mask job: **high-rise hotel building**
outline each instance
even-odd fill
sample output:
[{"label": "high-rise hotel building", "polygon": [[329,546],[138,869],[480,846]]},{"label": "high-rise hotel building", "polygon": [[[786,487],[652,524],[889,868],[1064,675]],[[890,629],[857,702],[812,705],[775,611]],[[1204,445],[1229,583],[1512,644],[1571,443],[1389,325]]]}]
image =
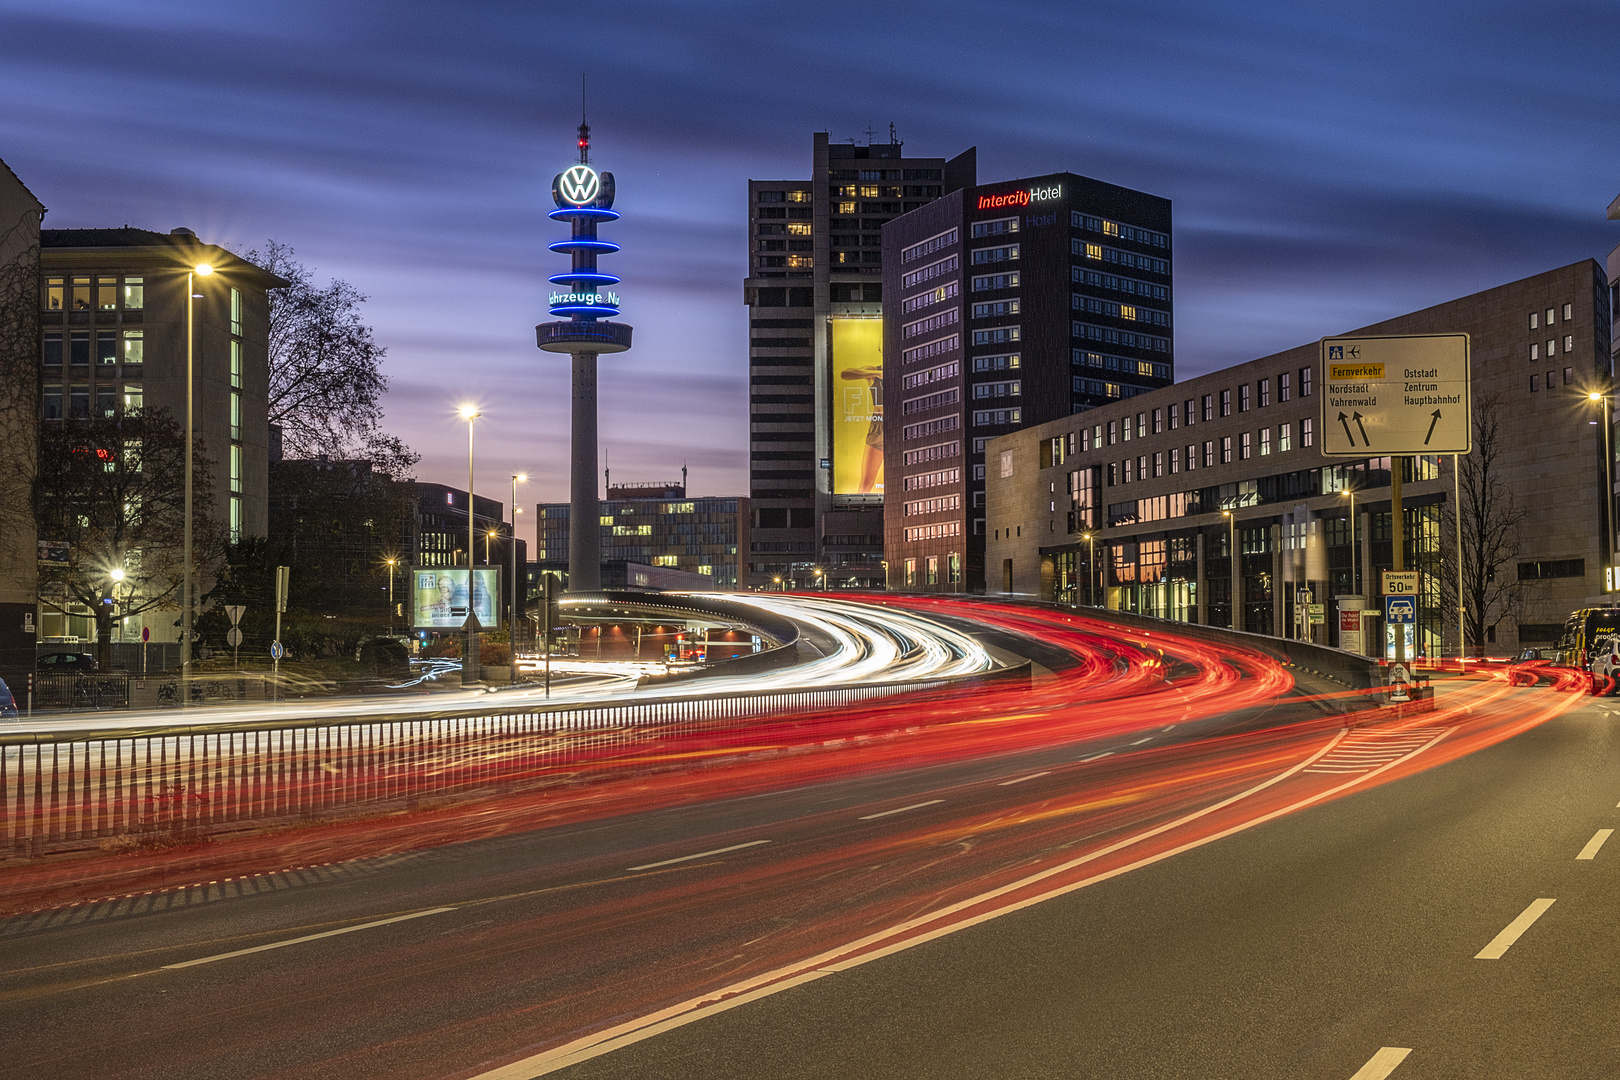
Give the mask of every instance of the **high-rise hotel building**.
[{"label": "high-rise hotel building", "polygon": [[749,275],[744,285],[750,320],[750,486],[752,523],[747,582],[757,588],[798,587],[879,588],[883,585],[884,397],[881,328],[883,324],[882,231],[885,223],[975,182],[975,153],[972,148],[952,159],[904,156],[900,142],[864,145],[830,143],[825,132],[814,134],[811,175],[803,180],[750,180],[749,185]]},{"label": "high-rise hotel building", "polygon": [[891,308],[883,330],[886,447],[885,547],[890,589],[981,593],[985,587],[985,444],[995,437],[1168,385],[1173,381],[1171,204],[1168,200],[1068,172],[963,188],[897,218],[883,228],[883,287]]}]

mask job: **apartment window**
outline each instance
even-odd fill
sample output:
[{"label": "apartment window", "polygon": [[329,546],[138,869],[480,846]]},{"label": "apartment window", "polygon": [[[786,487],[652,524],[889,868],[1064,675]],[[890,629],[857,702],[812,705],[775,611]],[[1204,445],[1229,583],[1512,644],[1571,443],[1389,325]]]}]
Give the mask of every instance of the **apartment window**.
[{"label": "apartment window", "polygon": [[976,265],[1005,261],[1016,260],[1020,258],[1020,246],[1015,244],[996,247],[976,249],[972,252],[971,259],[972,263]]},{"label": "apartment window", "polygon": [[789,223],[786,227],[786,231],[787,235],[800,236],[808,237],[813,235],[813,226],[809,223]]},{"label": "apartment window", "polygon": [[1231,415],[1232,401],[1231,391],[1228,389],[1223,389],[1220,393],[1220,416],[1226,417]]},{"label": "apartment window", "polygon": [[1163,452],[1156,452],[1153,454],[1152,471],[1152,476],[1156,478],[1164,476],[1164,457]]},{"label": "apartment window", "polygon": [[1194,471],[1197,467],[1198,463],[1197,444],[1188,444],[1185,448],[1185,455],[1186,467],[1188,471]]},{"label": "apartment window", "polygon": [[1215,463],[1215,444],[1213,440],[1206,440],[1203,444],[1203,466],[1207,468],[1212,467]]},{"label": "apartment window", "polygon": [[73,419],[88,419],[90,414],[90,400],[89,387],[85,385],[74,385],[70,387],[69,400],[69,417]]},{"label": "apartment window", "polygon": [[1270,382],[1269,378],[1263,378],[1258,381],[1258,403],[1260,407],[1267,407],[1270,403]]},{"label": "apartment window", "polygon": [[1123,483],[1128,484],[1133,482],[1135,478],[1135,464],[1134,460],[1130,458],[1125,458],[1121,464],[1121,472]]},{"label": "apartment window", "polygon": [[1530,330],[1535,330],[1539,329],[1539,314],[1536,312],[1530,312],[1528,317]]},{"label": "apartment window", "polygon": [[907,587],[914,586],[916,582],[916,558],[909,558],[905,560],[904,569],[904,582]]},{"label": "apartment window", "polygon": [[1301,398],[1311,396],[1312,392],[1312,380],[1313,368],[1306,367],[1299,370],[1299,390]]},{"label": "apartment window", "polygon": [[1121,421],[1122,437],[1122,441],[1129,441],[1135,436],[1132,421],[1128,417]]},{"label": "apartment window", "polygon": [[1290,373],[1281,373],[1278,377],[1278,398],[1279,402],[1287,402],[1290,398]]},{"label": "apartment window", "polygon": [[1267,427],[1259,430],[1259,452],[1260,456],[1267,456],[1271,454],[1272,450],[1271,429]]},{"label": "apartment window", "polygon": [[1001,344],[1012,342],[1017,342],[1021,340],[1021,328],[1016,326],[973,331],[972,339],[974,346]]},{"label": "apartment window", "polygon": [[122,335],[123,341],[123,363],[130,365],[141,365],[144,361],[144,330],[125,330]]},{"label": "apartment window", "polygon": [[230,315],[231,333],[239,336],[243,334],[242,294],[240,290],[233,287],[230,291]]},{"label": "apartment window", "polygon": [[243,490],[243,447],[234,444],[230,449],[230,489],[232,493],[240,494]]},{"label": "apartment window", "polygon": [[1220,462],[1227,465],[1233,461],[1233,440],[1231,436],[1223,436],[1221,439]]},{"label": "apartment window", "polygon": [[1567,386],[1573,384],[1573,368],[1566,366],[1563,370],[1563,383]]},{"label": "apartment window", "polygon": [[1278,453],[1291,451],[1292,446],[1292,423],[1281,423],[1278,429]]},{"label": "apartment window", "polygon": [[86,331],[74,331],[69,334],[69,362],[74,365],[88,365],[90,356],[90,333]]},{"label": "apartment window", "polygon": [[1207,422],[1214,419],[1214,396],[1207,394],[1202,396],[1202,419]]},{"label": "apartment window", "polygon": [[980,303],[972,305],[972,318],[988,318],[1019,314],[1021,310],[1020,300],[1015,299]]},{"label": "apartment window", "polygon": [[1187,399],[1184,404],[1184,421],[1186,426],[1192,426],[1195,421],[1195,404],[1193,399]]},{"label": "apartment window", "polygon": [[1565,322],[1573,320],[1573,308],[1572,304],[1567,303],[1563,305],[1562,314]]},{"label": "apartment window", "polygon": [[1534,393],[1539,390],[1539,380],[1540,376],[1537,374],[1532,374],[1530,377],[1530,392]]},{"label": "apartment window", "polygon": [[1003,382],[983,383],[973,385],[972,396],[977,399],[1021,395],[1021,379]]},{"label": "apartment window", "polygon": [[1173,405],[1168,408],[1168,426],[1169,430],[1174,431],[1178,429],[1179,423],[1180,405]]},{"label": "apartment window", "polygon": [[1555,323],[1556,308],[1547,308],[1545,315],[1545,321],[1547,326],[1550,327]]},{"label": "apartment window", "polygon": [[1021,423],[1021,409],[978,410],[974,411],[972,415],[972,424],[977,427]]},{"label": "apartment window", "polygon": [[1163,408],[1155,408],[1152,414],[1152,434],[1160,434],[1163,430]]},{"label": "apartment window", "polygon": [[1169,451],[1169,471],[1171,475],[1179,474],[1181,457],[1179,447]]},{"label": "apartment window", "polygon": [[95,415],[99,418],[112,418],[116,416],[117,410],[117,391],[115,385],[101,384],[96,387],[96,410]]},{"label": "apartment window", "polygon": [[124,279],[123,294],[123,306],[125,310],[141,310],[144,306],[144,282],[142,277],[128,277]]},{"label": "apartment window", "polygon": [[1240,413],[1249,411],[1251,404],[1251,389],[1249,384],[1242,384],[1239,389],[1239,411]]},{"label": "apartment window", "polygon": [[1110,420],[1107,424],[1107,443],[1110,447],[1118,442],[1117,431],[1117,422]]},{"label": "apartment window", "polygon": [[1144,438],[1147,436],[1146,417],[1146,412],[1138,413],[1136,417],[1136,433],[1138,438]]},{"label": "apartment window", "polygon": [[1143,455],[1137,459],[1137,475],[1139,479],[1144,480],[1149,479],[1149,456]]},{"label": "apartment window", "polygon": [[64,290],[65,278],[47,278],[44,292],[43,305],[46,310],[57,311],[62,310],[64,301]]},{"label": "apartment window", "polygon": [[238,392],[233,391],[230,396],[230,415],[231,435],[232,439],[241,439],[242,401],[242,395]]},{"label": "apartment window", "polygon": [[117,331],[96,331],[96,360],[99,365],[111,365],[117,362]]},{"label": "apartment window", "polygon": [[1566,354],[1573,352],[1574,348],[1574,335],[1567,335],[1564,339],[1564,350]]},{"label": "apartment window", "polygon": [[242,538],[242,498],[238,495],[230,496],[229,512],[230,522],[229,526],[230,532],[230,539],[232,543],[239,543]]},{"label": "apartment window", "polygon": [[1314,445],[1314,419],[1308,417],[1302,419],[1300,424],[1301,447],[1310,447]]},{"label": "apartment window", "polygon": [[97,280],[96,293],[96,302],[98,310],[115,310],[117,305],[117,280],[113,278],[102,278]]},{"label": "apartment window", "polygon": [[1020,283],[1020,275],[1016,271],[1002,274],[977,276],[972,278],[971,286],[974,291],[982,291],[1017,287]]},{"label": "apartment window", "polygon": [[124,383],[123,388],[123,408],[126,415],[140,411],[143,407],[144,400],[142,383]]},{"label": "apartment window", "polygon": [[758,202],[762,204],[773,203],[781,203],[785,201],[785,192],[780,190],[762,190],[758,192]]},{"label": "apartment window", "polygon": [[796,190],[787,192],[787,201],[791,203],[807,203],[811,201],[812,195],[811,191],[801,190]]},{"label": "apartment window", "polygon": [[1529,358],[1533,361],[1540,360],[1540,347],[1539,343],[1533,343],[1529,345],[1530,354]]},{"label": "apartment window", "polygon": [[91,310],[91,279],[87,277],[73,277],[72,282],[72,292],[71,296],[72,310]]},{"label": "apartment window", "polygon": [[1555,387],[1555,372],[1550,370],[1546,374],[1546,387],[1549,391]]},{"label": "apartment window", "polygon": [[42,362],[45,367],[52,368],[60,368],[63,362],[63,335],[59,332],[47,332],[44,336]]},{"label": "apartment window", "polygon": [[1021,354],[1000,354],[998,355],[974,357],[973,362],[973,371],[980,372],[998,370],[1018,370],[1021,365]]},{"label": "apartment window", "polygon": [[960,553],[952,552],[948,556],[948,578],[949,584],[956,585],[961,583],[962,577]]},{"label": "apartment window", "polygon": [[1557,354],[1557,344],[1556,339],[1548,339],[1546,343],[1546,354],[1549,359]]},{"label": "apartment window", "polygon": [[48,384],[43,387],[43,418],[47,420],[61,420],[63,416],[63,392],[61,384]]},{"label": "apartment window", "polygon": [[1241,432],[1239,439],[1239,460],[1249,460],[1252,456],[1252,432]]}]

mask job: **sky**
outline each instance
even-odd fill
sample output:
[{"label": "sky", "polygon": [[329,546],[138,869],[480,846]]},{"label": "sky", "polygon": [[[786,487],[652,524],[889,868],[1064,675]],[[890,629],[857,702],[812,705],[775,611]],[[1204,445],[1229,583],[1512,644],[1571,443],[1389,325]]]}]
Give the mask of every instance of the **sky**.
[{"label": "sky", "polygon": [[551,177],[571,161],[585,73],[595,164],[615,173],[622,219],[602,231],[624,247],[602,265],[617,274],[636,348],[601,360],[601,442],[615,482],[673,480],[686,463],[693,494],[747,493],[746,181],[808,177],[812,132],[886,143],[891,122],[911,155],[949,156],[976,145],[980,182],[1068,170],[1172,199],[1177,377],[1193,376],[1609,251],[1620,239],[1604,210],[1620,190],[1616,8],[1612,3],[1441,3],[903,2],[850,5],[624,0],[610,4],[184,0],[0,2],[0,154],[49,208],[45,227],[191,227],[202,239],[242,251],[277,239],[322,279],[344,278],[370,297],[363,311],[387,351],[386,427],[421,452],[420,478],[463,486],[467,435],[455,405],[476,400],[479,490],[509,502],[511,473],[532,475],[520,502],[567,499],[568,359],[538,352],[532,327],[546,318],[547,276],[566,267],[545,245],[565,230],[547,217]]}]

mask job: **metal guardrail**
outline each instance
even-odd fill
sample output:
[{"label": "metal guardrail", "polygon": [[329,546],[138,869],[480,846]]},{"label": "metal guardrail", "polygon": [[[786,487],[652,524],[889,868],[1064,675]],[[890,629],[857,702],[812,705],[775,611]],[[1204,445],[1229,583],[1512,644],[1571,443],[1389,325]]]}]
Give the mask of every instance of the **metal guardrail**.
[{"label": "metal guardrail", "polygon": [[66,732],[0,732],[0,855],[40,856],[48,845],[71,845],[101,838],[182,839],[237,825],[312,818],[345,809],[485,791],[506,791],[553,782],[559,775],[608,768],[666,738],[704,734],[706,751],[747,743],[751,722],[761,717],[792,719],[859,702],[1007,678],[1005,671],[924,682],[697,696],[595,706],[498,705],[412,714],[187,725]]}]

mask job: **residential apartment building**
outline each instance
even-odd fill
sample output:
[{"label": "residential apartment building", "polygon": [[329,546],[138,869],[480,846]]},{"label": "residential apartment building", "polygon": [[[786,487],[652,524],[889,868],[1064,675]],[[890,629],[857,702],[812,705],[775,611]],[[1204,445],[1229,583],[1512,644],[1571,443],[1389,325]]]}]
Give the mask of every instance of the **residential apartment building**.
[{"label": "residential apartment building", "polygon": [[[683,484],[609,486],[601,507],[602,562],[609,568],[603,582],[634,587],[698,587],[729,591],[743,588],[751,530],[749,499],[729,496],[688,497]],[[566,560],[570,530],[570,508],[568,503],[542,503],[537,506],[540,533],[536,559],[550,570],[553,563]],[[707,583],[699,585],[699,578],[644,574],[639,582],[634,571],[621,571],[620,567],[648,567],[700,575]]]},{"label": "residential apartment building", "polygon": [[[1289,636],[1303,632],[1302,605],[1323,604],[1326,620],[1313,635],[1338,644],[1337,608],[1379,604],[1379,571],[1393,567],[1390,470],[1402,468],[1405,566],[1423,572],[1416,645],[1430,656],[1457,650],[1457,624],[1450,573],[1455,557],[1453,458],[1352,459],[1322,456],[1320,346],[1314,343],[1000,437],[987,446],[990,592],[1126,610],[1166,618]],[[1570,610],[1611,602],[1602,409],[1587,396],[1612,389],[1610,300],[1607,277],[1595,260],[1584,261],[1365,327],[1351,334],[1469,334],[1475,417],[1474,455],[1495,452],[1489,479],[1522,515],[1514,557],[1500,569],[1521,586],[1515,599],[1487,613],[1486,650],[1502,653],[1555,640]]]},{"label": "residential apartment building", "polygon": [[[757,587],[810,587],[819,568],[837,588],[879,588],[883,582],[883,498],[881,341],[870,332],[883,319],[882,228],[889,220],[975,182],[975,151],[971,148],[954,158],[906,157],[901,143],[839,144],[815,132],[808,179],[749,181],[749,274],[743,286],[750,322],[750,498],[753,520],[745,583]],[[872,322],[865,336],[852,333],[845,351],[863,356],[846,370],[867,372],[864,378],[834,379],[832,368],[834,320]],[[865,418],[849,471],[838,473],[834,417],[844,415],[848,406]]]},{"label": "residential apartment building", "polygon": [[1068,172],[962,188],[890,222],[883,230],[883,285],[892,307],[883,329],[884,384],[887,400],[885,539],[889,588],[975,594],[985,590],[985,445],[999,435],[1153,391],[1174,381],[1171,204],[1165,199]]}]

